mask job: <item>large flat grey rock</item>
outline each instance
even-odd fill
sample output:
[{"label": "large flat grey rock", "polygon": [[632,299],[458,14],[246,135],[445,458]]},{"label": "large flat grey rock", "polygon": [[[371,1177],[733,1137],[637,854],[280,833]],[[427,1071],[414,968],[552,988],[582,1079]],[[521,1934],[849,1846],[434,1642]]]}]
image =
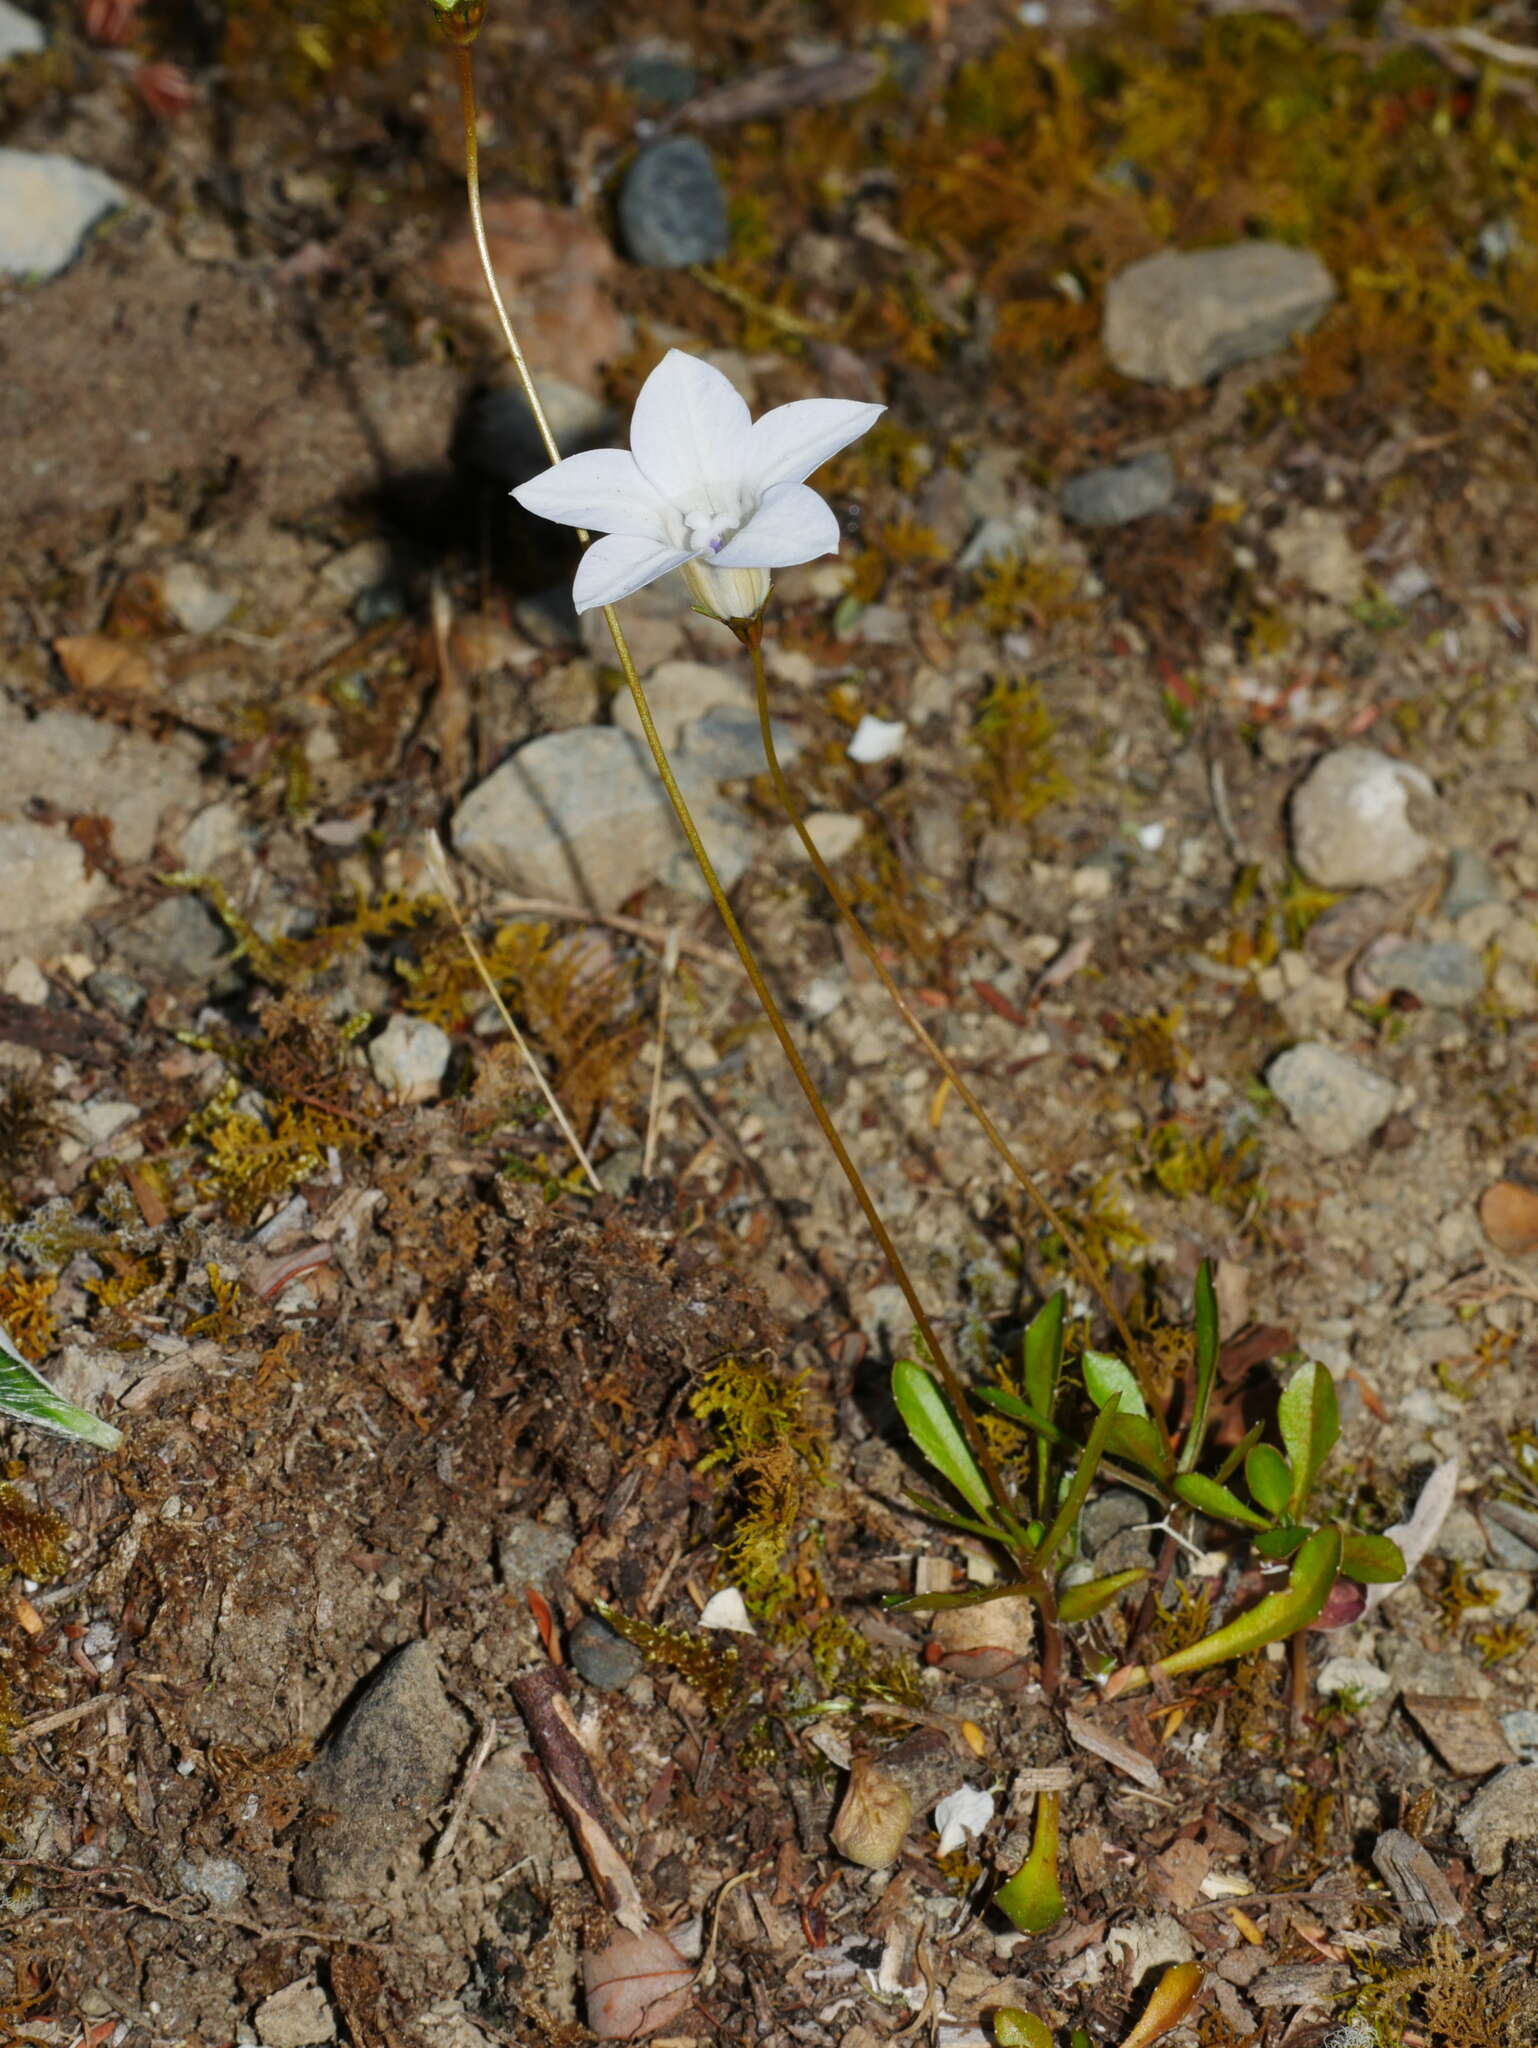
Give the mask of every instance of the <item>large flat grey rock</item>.
[{"label": "large flat grey rock", "polygon": [[0,0],[0,63],[20,55],[35,54],[46,47],[46,38],[41,22],[7,0]]},{"label": "large flat grey rock", "polygon": [[1336,285],[1324,264],[1313,252],[1279,243],[1249,241],[1192,252],[1166,251],[1134,264],[1111,280],[1106,295],[1102,338],[1115,367],[1130,378],[1180,389],[1197,387],[1236,364],[1269,354],[1318,323],[1335,296]]}]

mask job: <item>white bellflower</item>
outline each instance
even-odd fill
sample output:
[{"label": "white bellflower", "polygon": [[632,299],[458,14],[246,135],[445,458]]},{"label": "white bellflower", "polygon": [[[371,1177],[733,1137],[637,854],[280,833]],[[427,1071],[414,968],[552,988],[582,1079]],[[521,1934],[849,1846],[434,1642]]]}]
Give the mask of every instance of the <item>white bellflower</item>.
[{"label": "white bellflower", "polygon": [[670,350],[643,384],[632,415],[629,452],[607,449],[571,455],[511,493],[526,510],[548,519],[598,533],[578,567],[572,593],[578,612],[610,605],[679,567],[700,610],[725,621],[756,618],[769,594],[771,569],[798,564],[837,550],[840,536],[835,514],[804,478],[874,424],[883,406],[835,399],[798,400],[773,409],[754,422],[744,400],[721,371],[680,351]]}]

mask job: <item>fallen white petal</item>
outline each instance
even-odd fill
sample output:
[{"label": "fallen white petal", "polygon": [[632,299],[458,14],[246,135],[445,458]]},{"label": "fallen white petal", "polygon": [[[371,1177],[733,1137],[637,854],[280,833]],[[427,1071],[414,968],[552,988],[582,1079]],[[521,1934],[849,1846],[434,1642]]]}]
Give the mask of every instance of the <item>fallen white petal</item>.
[{"label": "fallen white petal", "polygon": [[748,405],[721,371],[679,350],[669,350],[647,379],[637,397],[630,428],[630,450],[645,476],[662,496],[675,502],[710,496],[711,484],[739,477],[744,471],[751,421]]},{"label": "fallen white petal", "polygon": [[1406,1522],[1394,1525],[1384,1532],[1400,1549],[1406,1568],[1405,1579],[1368,1585],[1362,1619],[1371,1615],[1382,1600],[1412,1579],[1417,1566],[1435,1541],[1456,1497],[1459,1464],[1455,1457],[1438,1464],[1427,1478],[1412,1513]]},{"label": "fallen white petal", "polygon": [[598,532],[640,536],[663,544],[677,539],[676,522],[663,498],[650,484],[631,455],[621,450],[594,450],[571,456],[515,488],[510,495],[526,510],[553,521]]},{"label": "fallen white petal", "polygon": [[849,759],[861,765],[874,765],[893,758],[900,752],[906,737],[907,727],[905,721],[886,721],[865,713],[861,718],[846,751]]},{"label": "fallen white petal", "polygon": [[707,1602],[699,1615],[699,1624],[702,1629],[719,1630],[754,1636],[756,1631],[746,1609],[742,1594],[736,1587],[726,1587],[714,1594]]},{"label": "fallen white petal", "polygon": [[687,561],[689,552],[668,547],[650,539],[614,533],[592,541],[579,563],[573,586],[573,602],[578,613],[615,603]]},{"label": "fallen white petal", "polygon": [[934,1820],[940,1835],[938,1854],[942,1857],[963,1846],[970,1837],[981,1835],[992,1821],[995,1809],[992,1794],[965,1786],[939,1800],[934,1810]]}]

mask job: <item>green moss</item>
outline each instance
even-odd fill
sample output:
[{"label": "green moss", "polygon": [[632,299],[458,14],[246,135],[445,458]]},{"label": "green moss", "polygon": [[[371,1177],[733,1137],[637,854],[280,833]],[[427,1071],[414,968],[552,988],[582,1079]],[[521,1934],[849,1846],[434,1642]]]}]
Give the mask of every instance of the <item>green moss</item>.
[{"label": "green moss", "polygon": [[826,1449],[806,1408],[805,1375],[786,1380],[768,1359],[741,1360],[730,1356],[714,1365],[689,1401],[692,1414],[712,1427],[717,1443],[701,1462],[701,1471],[725,1471],[731,1480],[721,1544],[722,1572],[740,1589],[752,1613],[771,1624],[807,1590],[799,1587],[790,1561],[810,1493],[826,1476]]},{"label": "green moss", "polygon": [[980,703],[973,735],[976,752],[973,775],[993,823],[1024,827],[1054,804],[1066,801],[1073,788],[1058,767],[1051,747],[1056,728],[1036,684],[1017,677],[998,678],[990,687]]}]

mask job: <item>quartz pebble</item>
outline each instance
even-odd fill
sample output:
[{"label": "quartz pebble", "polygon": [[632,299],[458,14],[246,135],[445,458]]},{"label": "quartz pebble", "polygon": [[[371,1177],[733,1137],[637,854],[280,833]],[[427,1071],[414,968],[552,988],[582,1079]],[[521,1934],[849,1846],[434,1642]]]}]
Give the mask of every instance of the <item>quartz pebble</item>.
[{"label": "quartz pebble", "polygon": [[61,154],[0,148],[0,274],[46,282],[73,261],[87,232],[104,215],[127,204],[127,193],[108,175]]},{"label": "quartz pebble", "polygon": [[1317,761],[1294,790],[1289,809],[1294,854],[1308,879],[1325,888],[1379,887],[1405,879],[1434,851],[1434,844],[1417,826],[1412,813],[1435,793],[1433,784],[1420,770],[1366,746],[1351,744],[1329,752]]}]

